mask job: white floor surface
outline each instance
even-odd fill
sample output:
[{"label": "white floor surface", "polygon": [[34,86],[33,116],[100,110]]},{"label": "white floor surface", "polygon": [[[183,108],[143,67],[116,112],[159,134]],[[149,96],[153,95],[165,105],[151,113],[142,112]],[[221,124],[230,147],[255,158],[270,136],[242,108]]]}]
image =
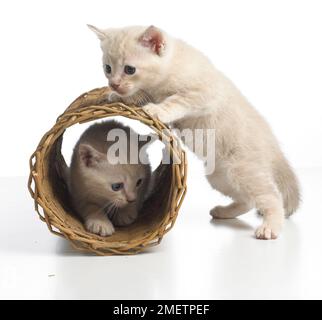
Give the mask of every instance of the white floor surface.
[{"label": "white floor surface", "polygon": [[256,240],[253,236],[254,228],[260,224],[261,217],[257,216],[255,212],[250,212],[238,219],[226,221],[212,221],[208,213],[214,205],[228,201],[210,188],[198,170],[190,170],[188,183],[189,189],[175,226],[164,238],[161,244],[145,253],[133,256],[98,257],[75,252],[66,241],[49,233],[45,224],[40,221],[33,209],[33,203],[27,191],[27,178],[0,178],[0,197],[1,201],[0,222],[0,299],[214,299],[322,299],[322,200],[322,169],[304,169],[298,170],[303,192],[303,201],[300,210],[290,219],[286,221],[284,232],[278,240],[266,241]]}]

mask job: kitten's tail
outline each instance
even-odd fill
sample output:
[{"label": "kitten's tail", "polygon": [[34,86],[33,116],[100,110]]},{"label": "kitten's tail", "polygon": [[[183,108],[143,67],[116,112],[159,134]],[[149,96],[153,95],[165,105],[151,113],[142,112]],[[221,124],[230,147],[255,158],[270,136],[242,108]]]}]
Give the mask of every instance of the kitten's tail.
[{"label": "kitten's tail", "polygon": [[283,155],[279,159],[274,165],[274,178],[279,190],[282,194],[286,216],[289,216],[296,211],[299,206],[300,202],[300,193],[298,180],[293,170]]}]

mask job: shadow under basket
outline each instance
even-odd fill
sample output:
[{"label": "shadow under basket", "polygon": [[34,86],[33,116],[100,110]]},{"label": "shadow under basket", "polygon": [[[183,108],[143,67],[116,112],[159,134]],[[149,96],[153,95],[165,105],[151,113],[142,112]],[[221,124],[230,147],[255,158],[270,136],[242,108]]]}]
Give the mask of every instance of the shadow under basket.
[{"label": "shadow under basket", "polygon": [[[142,108],[121,103],[107,103],[106,98],[110,89],[105,87],[103,88],[95,89],[82,95],[73,102],[57,120],[55,125],[42,138],[36,150],[32,155],[30,161],[30,175],[28,183],[28,187],[35,204],[35,208],[41,220],[45,222],[52,233],[67,238],[76,249],[92,252],[99,255],[126,254],[133,254],[160,243],[165,233],[171,229],[175,221],[186,192],[186,157],[176,137],[172,135],[168,127],[142,110]],[[118,228],[112,236],[103,237],[90,233],[84,229],[83,225],[72,208],[67,186],[62,173],[67,166],[61,153],[61,149],[64,131],[69,127],[76,124],[106,118],[113,116],[122,116],[139,121],[153,129],[160,139],[166,144],[171,156],[171,165],[160,164],[157,170],[157,182],[152,194],[146,201],[138,219],[130,226]]]}]

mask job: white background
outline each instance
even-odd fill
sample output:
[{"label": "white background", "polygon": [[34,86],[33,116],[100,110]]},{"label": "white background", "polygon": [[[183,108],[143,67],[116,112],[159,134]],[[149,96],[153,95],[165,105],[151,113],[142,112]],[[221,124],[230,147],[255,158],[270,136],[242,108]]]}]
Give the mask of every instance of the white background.
[{"label": "white background", "polygon": [[[185,1],[149,0],[107,1],[90,0],[60,1],[11,0],[0,2],[0,64],[1,116],[0,131],[1,147],[0,168],[0,298],[47,298],[72,299],[76,298],[161,299],[292,299],[321,299],[322,277],[321,205],[322,177],[322,93],[322,1],[301,0]],[[51,235],[33,210],[33,203],[27,191],[28,159],[44,133],[51,128],[56,119],[73,100],[85,91],[106,85],[106,80],[101,69],[101,54],[98,40],[86,27],[87,22],[103,28],[135,24],[156,25],[194,45],[207,54],[218,68],[228,75],[270,123],[291,163],[295,166],[302,188],[302,205],[297,213],[286,221],[283,233],[277,241],[260,241],[253,238],[254,230],[263,220],[252,211],[239,219],[212,221],[208,213],[212,207],[230,201],[211,189],[204,178],[202,165],[189,155],[188,190],[175,226],[158,246],[141,255],[120,257],[94,257],[72,250],[67,241]],[[65,149],[71,151],[74,136],[66,141]],[[24,176],[14,178],[1,176]],[[75,126],[74,134],[80,129]]]},{"label": "white background", "polygon": [[51,128],[58,115],[78,96],[85,91],[105,85],[106,81],[101,68],[101,54],[98,41],[86,26],[87,22],[102,27],[111,27],[137,24],[158,26],[196,46],[210,57],[214,64],[231,78],[259,111],[266,117],[282,145],[283,149],[295,167],[309,167],[322,165],[322,93],[322,6],[321,1],[293,1],[282,0],[258,1],[254,0],[232,1],[150,1],[106,1],[75,1],[22,1],[0,1],[0,44],[1,123],[0,127],[1,153],[5,155],[1,157],[0,176],[28,175],[28,159],[44,133]]}]

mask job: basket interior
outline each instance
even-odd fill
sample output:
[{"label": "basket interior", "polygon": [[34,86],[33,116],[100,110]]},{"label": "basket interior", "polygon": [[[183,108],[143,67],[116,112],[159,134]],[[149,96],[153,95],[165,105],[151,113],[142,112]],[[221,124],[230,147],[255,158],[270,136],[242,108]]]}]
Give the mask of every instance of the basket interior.
[{"label": "basket interior", "polygon": [[67,186],[61,173],[66,165],[66,163],[61,151],[63,137],[63,133],[49,148],[44,160],[44,176],[46,180],[46,199],[51,202],[51,207],[56,209],[54,213],[57,219],[63,222],[65,227],[86,237],[91,237],[101,241],[112,242],[119,242],[135,240],[139,240],[143,238],[148,234],[155,232],[157,233],[164,221],[167,221],[166,217],[170,214],[170,205],[169,201],[172,197],[173,190],[172,183],[174,176],[173,165],[168,165],[160,164],[156,170],[158,171],[156,187],[151,196],[146,201],[138,218],[132,225],[124,227],[117,227],[115,233],[111,236],[105,238],[88,232],[85,230],[81,221],[72,207]]}]

